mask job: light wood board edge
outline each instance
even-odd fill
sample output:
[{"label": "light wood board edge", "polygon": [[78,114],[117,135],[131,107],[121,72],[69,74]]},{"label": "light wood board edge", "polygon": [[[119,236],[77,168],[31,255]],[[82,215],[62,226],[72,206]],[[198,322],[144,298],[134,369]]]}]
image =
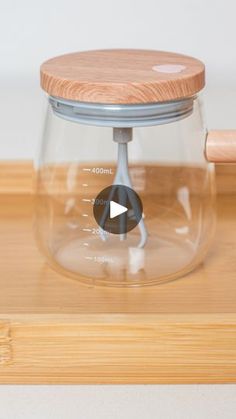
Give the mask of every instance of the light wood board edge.
[{"label": "light wood board edge", "polygon": [[12,351],[10,331],[10,322],[8,321],[1,321],[0,319],[0,368],[2,364],[3,365],[7,364],[12,361]]},{"label": "light wood board edge", "polygon": [[[19,161],[0,161],[0,193],[13,194],[32,194],[34,191],[35,174],[32,161]],[[236,194],[236,165],[232,164],[217,164],[216,167],[216,178],[217,190],[218,194]]]},{"label": "light wood board edge", "polygon": [[202,316],[193,315],[188,318],[184,316],[142,316],[134,315],[121,317],[114,315],[109,317],[110,321],[102,315],[85,321],[77,319],[72,322],[46,321],[38,321],[12,322],[10,330],[12,359],[4,365],[0,365],[0,383],[57,384],[159,384],[174,383],[178,384],[191,383],[234,383],[236,379],[236,352],[231,349],[236,347],[236,315],[214,316],[206,319]]}]

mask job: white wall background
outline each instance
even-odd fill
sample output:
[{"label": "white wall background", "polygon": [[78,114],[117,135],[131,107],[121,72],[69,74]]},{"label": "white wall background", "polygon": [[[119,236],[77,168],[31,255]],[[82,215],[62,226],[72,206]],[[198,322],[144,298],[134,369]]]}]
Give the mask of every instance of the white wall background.
[{"label": "white wall background", "polygon": [[[235,0],[115,0],[20,0],[0,0],[0,159],[13,159],[30,158],[34,157],[42,122],[43,95],[39,87],[39,66],[41,62],[52,56],[68,52],[87,49],[125,47],[157,49],[175,51],[195,56],[205,61],[207,72],[206,107],[209,127],[236,128],[236,25],[235,21],[236,7]],[[236,386],[122,386],[118,387],[70,386],[24,386],[0,386],[0,419],[60,418],[110,418],[140,418],[187,419],[222,418],[227,419],[236,417]]]}]

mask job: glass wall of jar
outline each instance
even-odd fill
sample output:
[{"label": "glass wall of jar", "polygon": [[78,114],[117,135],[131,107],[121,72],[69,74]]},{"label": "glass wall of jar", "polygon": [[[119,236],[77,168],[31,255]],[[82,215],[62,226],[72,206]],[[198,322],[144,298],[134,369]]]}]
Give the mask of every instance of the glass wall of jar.
[{"label": "glass wall of jar", "polygon": [[[213,235],[215,218],[214,197],[214,166],[206,161],[204,154],[206,131],[202,114],[201,99],[195,97],[184,100],[151,105],[122,106],[83,104],[49,97],[49,102],[40,154],[36,165],[37,177],[37,195],[35,228],[38,242],[51,265],[65,274],[89,284],[103,284],[119,286],[131,286],[155,284],[182,276],[193,269],[205,256]],[[131,231],[124,235],[114,234],[103,231],[96,222],[93,213],[94,202],[100,191],[114,183],[119,168],[120,144],[115,140],[114,135],[116,129],[122,130],[128,127],[132,136],[125,145],[128,161],[129,185],[138,193],[143,205],[142,229],[139,224]]]}]

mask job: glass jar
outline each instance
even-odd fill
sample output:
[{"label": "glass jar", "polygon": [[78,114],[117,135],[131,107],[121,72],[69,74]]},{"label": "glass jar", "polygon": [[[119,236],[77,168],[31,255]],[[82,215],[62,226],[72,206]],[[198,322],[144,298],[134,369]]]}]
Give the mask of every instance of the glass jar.
[{"label": "glass jar", "polygon": [[[89,284],[103,284],[118,286],[132,286],[156,284],[183,276],[197,266],[205,256],[213,236],[215,221],[215,208],[214,165],[207,162],[204,151],[207,132],[204,123],[201,98],[194,91],[190,96],[150,102],[121,103],[120,97],[117,93],[117,103],[110,103],[105,96],[104,103],[95,96],[94,101],[72,99],[46,89],[42,80],[42,85],[48,93],[48,107],[39,158],[36,166],[37,174],[36,233],[38,242],[50,265],[64,274]],[[127,186],[136,192],[142,203],[142,215],[132,230],[113,233],[103,228],[94,215],[94,206],[100,204],[101,191],[114,184]],[[119,205],[118,214],[113,217],[119,228],[121,215],[119,208],[126,208],[116,196],[115,202]],[[181,67],[180,59],[173,65],[173,57],[170,65],[159,64],[159,68]],[[165,72],[165,76],[175,80],[179,72]],[[131,218],[135,218],[135,203],[135,199],[130,203],[134,208]],[[163,74],[160,70],[159,79],[163,85]],[[157,68],[158,56],[153,62]],[[46,71],[44,66],[42,72],[44,77]],[[107,217],[113,218],[110,212]]]}]

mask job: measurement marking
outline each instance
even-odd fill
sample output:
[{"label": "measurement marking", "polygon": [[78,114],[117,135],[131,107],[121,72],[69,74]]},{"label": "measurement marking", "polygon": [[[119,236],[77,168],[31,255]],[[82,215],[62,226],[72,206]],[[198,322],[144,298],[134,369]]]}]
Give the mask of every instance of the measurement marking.
[{"label": "measurement marking", "polygon": [[87,183],[83,183],[82,185],[83,187],[87,187],[89,185]]},{"label": "measurement marking", "polygon": [[89,232],[93,231],[92,230],[88,228],[83,228],[82,231]]},{"label": "measurement marking", "polygon": [[84,202],[92,202],[92,200],[90,199],[85,199],[85,198],[81,200]]},{"label": "measurement marking", "polygon": [[90,168],[84,168],[81,170],[88,172],[92,171],[91,170]]},{"label": "measurement marking", "polygon": [[88,214],[82,214],[83,217],[88,217]]},{"label": "measurement marking", "polygon": [[95,167],[94,166],[91,170],[91,173],[95,174],[108,175],[112,175],[113,173],[111,168]]}]

